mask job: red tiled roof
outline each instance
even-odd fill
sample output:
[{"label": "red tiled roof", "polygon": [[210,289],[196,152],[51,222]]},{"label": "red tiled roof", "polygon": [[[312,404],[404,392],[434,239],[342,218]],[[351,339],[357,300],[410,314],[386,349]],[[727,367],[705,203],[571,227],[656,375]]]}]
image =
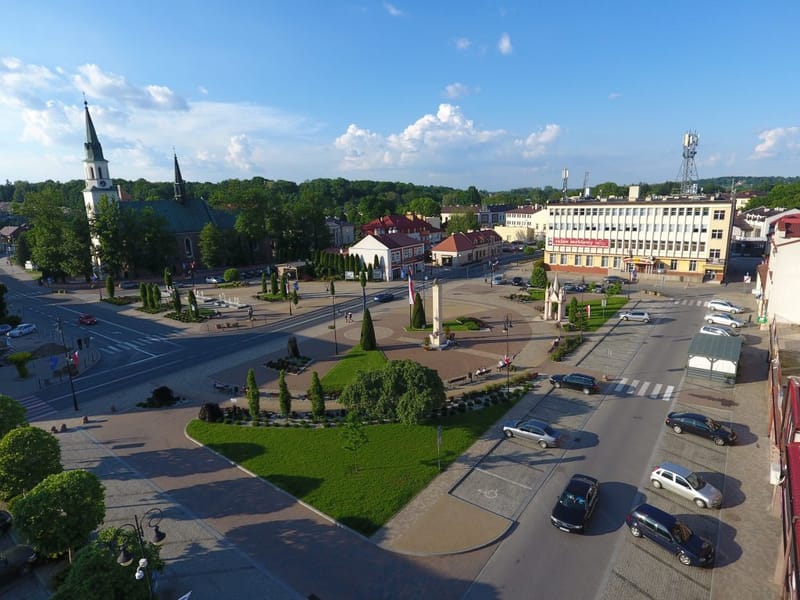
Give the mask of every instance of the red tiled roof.
[{"label": "red tiled roof", "polygon": [[452,235],[433,247],[432,251],[453,252],[461,252],[470,250],[480,245],[502,242],[502,238],[493,230],[482,230],[464,233],[459,232]]}]

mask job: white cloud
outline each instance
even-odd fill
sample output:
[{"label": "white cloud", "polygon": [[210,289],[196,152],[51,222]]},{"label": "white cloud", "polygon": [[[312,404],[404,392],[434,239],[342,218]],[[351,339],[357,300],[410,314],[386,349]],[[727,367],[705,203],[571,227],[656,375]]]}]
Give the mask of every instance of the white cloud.
[{"label": "white cloud", "polygon": [[468,86],[459,82],[455,82],[446,86],[444,91],[444,95],[450,99],[455,99],[472,94],[473,90]]},{"label": "white cloud", "polygon": [[561,128],[555,124],[548,124],[542,131],[529,134],[524,140],[516,140],[515,144],[521,147],[524,158],[533,158],[541,156],[546,153],[549,147],[561,135]]},{"label": "white cloud", "polygon": [[622,97],[623,95],[622,93],[614,92],[610,93],[609,92],[608,99],[614,101],[615,100]]},{"label": "white cloud", "polygon": [[513,51],[513,49],[510,37],[508,33],[503,33],[500,38],[498,42],[497,47],[501,54],[506,55],[510,55]]},{"label": "white cloud", "polygon": [[253,153],[253,149],[246,135],[240,134],[231,137],[229,141],[227,149],[226,162],[244,171],[249,171],[251,167],[251,158]]},{"label": "white cloud", "polygon": [[203,86],[198,86],[198,91],[199,91],[201,95],[206,96],[208,95],[208,89]]},{"label": "white cloud", "polygon": [[31,141],[40,143],[46,146],[52,146],[60,139],[71,134],[74,127],[74,115],[70,115],[70,109],[58,101],[49,100],[42,109],[25,108],[22,112],[23,127],[21,139],[25,141]]},{"label": "white cloud", "polygon": [[38,65],[26,64],[14,57],[2,57],[0,61],[0,104],[4,104],[19,107],[27,107],[40,109],[44,107],[44,103],[36,94],[41,90],[51,86],[59,80],[59,76],[46,67]]},{"label": "white cloud", "polygon": [[761,141],[755,147],[751,158],[756,159],[770,158],[781,152],[789,152],[793,153],[800,149],[800,127],[782,127],[765,130],[759,133],[758,137]]},{"label": "white cloud", "polygon": [[169,87],[157,85],[148,85],[140,88],[128,83],[124,77],[102,71],[96,64],[87,64],[78,68],[78,72],[72,79],[76,88],[86,93],[90,99],[113,99],[141,109],[174,110],[188,110],[186,100],[176,95]]},{"label": "white cloud", "polygon": [[385,9],[390,16],[395,17],[403,16],[404,12],[395,7],[392,3],[384,2],[383,5]]},{"label": "white cloud", "polygon": [[471,46],[472,42],[467,38],[459,38],[455,40],[456,48],[460,50],[467,50]]}]

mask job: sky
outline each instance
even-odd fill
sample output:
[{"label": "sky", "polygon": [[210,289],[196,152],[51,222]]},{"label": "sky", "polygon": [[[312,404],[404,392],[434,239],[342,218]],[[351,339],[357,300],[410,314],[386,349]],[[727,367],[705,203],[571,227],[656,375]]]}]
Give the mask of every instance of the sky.
[{"label": "sky", "polygon": [[800,48],[797,43],[800,3],[795,0],[611,1],[379,0],[118,0],[98,3],[81,0],[0,0],[4,28],[0,43],[0,181],[82,180],[85,136],[84,93],[113,178],[172,181],[172,152],[178,155],[184,180],[207,182],[258,177],[299,182],[317,178],[367,179],[496,191],[525,187],[562,186],[562,170],[569,169],[569,188],[604,183],[657,183],[680,178],[684,132],[695,131],[699,139],[695,161],[699,177],[800,176]]}]

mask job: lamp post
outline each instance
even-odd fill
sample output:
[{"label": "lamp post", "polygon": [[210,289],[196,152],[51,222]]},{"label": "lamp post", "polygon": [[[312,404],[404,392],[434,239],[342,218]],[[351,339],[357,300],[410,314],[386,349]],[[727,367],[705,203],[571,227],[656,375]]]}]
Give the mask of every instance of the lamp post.
[{"label": "lamp post", "polygon": [[65,352],[65,357],[67,364],[68,378],[69,380],[74,409],[77,413],[79,409],[73,381],[72,370],[72,362],[69,351],[66,346],[62,324],[62,320],[58,316],[57,325],[57,329],[60,333],[63,347]]},{"label": "lamp post", "polygon": [[[138,516],[134,514],[134,523],[127,523],[120,525],[118,529],[129,528],[135,533],[139,552],[141,555],[135,575],[136,580],[146,579],[148,591],[148,598],[153,599],[154,597],[151,577],[145,552],[144,539],[145,533],[142,525],[147,524],[148,528],[152,529],[153,533],[149,542],[159,547],[167,535],[159,529],[159,524],[162,519],[161,509],[153,508],[144,513],[141,520]],[[133,555],[124,544],[117,559],[118,565],[129,566],[133,561]]]},{"label": "lamp post", "polygon": [[510,371],[511,361],[509,353],[509,333],[512,326],[510,315],[507,313],[504,322],[504,331],[506,335],[506,350],[505,357],[504,361],[507,373],[507,397],[510,393]]},{"label": "lamp post", "polygon": [[333,279],[330,282],[330,291],[332,303],[332,309],[333,327],[335,350],[335,354],[338,355],[338,345],[336,329],[336,320],[335,297],[335,287]]}]

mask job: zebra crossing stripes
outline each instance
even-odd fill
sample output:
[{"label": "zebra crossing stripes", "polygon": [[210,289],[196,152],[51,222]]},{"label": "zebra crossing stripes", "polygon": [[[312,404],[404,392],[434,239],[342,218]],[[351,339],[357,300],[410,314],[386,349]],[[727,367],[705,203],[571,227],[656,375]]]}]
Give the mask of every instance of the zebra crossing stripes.
[{"label": "zebra crossing stripes", "polygon": [[26,419],[30,422],[41,420],[47,416],[57,412],[51,406],[34,395],[30,395],[17,401],[26,409]]},{"label": "zebra crossing stripes", "polygon": [[115,354],[120,352],[124,352],[132,350],[139,351],[151,343],[166,341],[165,339],[157,336],[149,335],[141,338],[124,341],[120,341],[114,344],[105,346],[100,346],[99,350],[104,353]]},{"label": "zebra crossing stripes", "polygon": [[[621,378],[613,388],[613,392],[630,396],[634,395],[654,399],[659,399],[667,402],[671,400],[674,390],[674,386],[670,385],[666,386],[660,383],[656,383],[648,381],[641,381],[637,379],[630,380],[627,378]],[[651,388],[652,385],[652,390],[648,393]],[[662,395],[662,389],[664,390]]]}]

